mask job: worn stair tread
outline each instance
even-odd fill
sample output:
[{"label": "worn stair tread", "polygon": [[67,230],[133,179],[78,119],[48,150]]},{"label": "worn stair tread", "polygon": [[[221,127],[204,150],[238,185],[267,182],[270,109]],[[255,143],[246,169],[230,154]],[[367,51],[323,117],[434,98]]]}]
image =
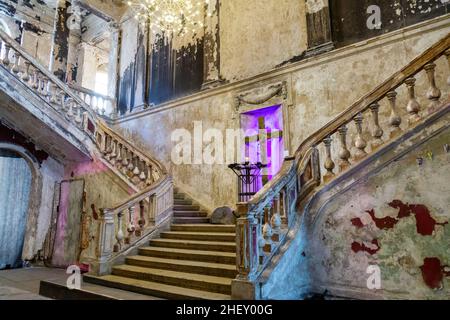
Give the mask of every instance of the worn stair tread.
[{"label": "worn stair tread", "polygon": [[95,280],[100,280],[105,286],[108,281],[111,285],[118,284],[126,285],[128,290],[137,289],[142,289],[146,290],[150,292],[154,295],[160,295],[167,296],[167,292],[168,293],[173,296],[178,296],[178,299],[188,298],[193,299],[218,300],[230,300],[232,296],[223,294],[181,287],[148,281],[112,275],[101,276],[103,277],[88,276]]},{"label": "worn stair tread", "polygon": [[[235,233],[236,227],[235,225],[225,225],[205,224],[172,224],[171,228],[173,232],[174,231],[185,231],[191,229],[193,230],[187,232],[198,232],[195,230],[199,230],[204,229],[209,231],[206,231],[204,232],[217,232],[215,231],[210,231],[215,229],[218,230],[223,230],[219,232],[222,233],[228,232],[231,233]],[[224,230],[230,230],[228,231],[222,231]]]},{"label": "worn stair tread", "polygon": [[209,223],[210,219],[211,218],[205,217],[176,217],[175,215],[174,219],[174,223],[177,224],[182,224],[187,223],[191,224],[196,222],[203,223]]},{"label": "worn stair tread", "polygon": [[146,251],[150,251],[167,252],[184,254],[201,255],[221,256],[224,257],[236,257],[236,253],[232,252],[213,251],[205,250],[200,250],[182,249],[176,248],[154,247],[143,247],[139,250]]},{"label": "worn stair tread", "polygon": [[127,261],[132,260],[146,262],[154,262],[165,263],[175,265],[191,266],[200,267],[214,268],[228,270],[236,270],[236,265],[207,262],[188,260],[182,260],[166,258],[151,257],[139,255],[137,256],[132,256],[127,258]]},{"label": "worn stair tread", "polygon": [[191,273],[160,269],[143,267],[130,265],[120,265],[118,266],[114,266],[112,270],[117,270],[128,271],[146,274],[151,274],[165,277],[166,278],[176,278],[182,280],[189,280],[196,281],[204,283],[211,283],[223,285],[231,285],[232,279],[224,277],[211,276],[207,275]]},{"label": "worn stair tread", "polygon": [[162,234],[184,235],[192,235],[211,236],[211,237],[218,236],[235,236],[235,233],[214,232],[205,232],[185,231],[168,231],[166,232],[162,232]]},{"label": "worn stair tread", "polygon": [[174,244],[178,243],[194,245],[207,245],[218,246],[231,247],[235,247],[237,243],[233,242],[219,241],[206,241],[194,240],[174,239],[154,239],[150,241],[152,242],[150,243],[174,243]]}]

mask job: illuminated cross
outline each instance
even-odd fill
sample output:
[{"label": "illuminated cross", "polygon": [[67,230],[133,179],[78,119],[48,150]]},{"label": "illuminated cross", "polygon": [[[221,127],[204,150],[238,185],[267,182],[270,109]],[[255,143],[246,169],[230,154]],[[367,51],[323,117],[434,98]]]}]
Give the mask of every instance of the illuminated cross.
[{"label": "illuminated cross", "polygon": [[[269,127],[267,130],[265,123],[265,117],[258,117],[258,129],[259,133],[254,136],[245,137],[245,151],[246,159],[251,159],[250,154],[250,143],[258,143],[257,150],[257,156],[256,161],[268,166],[262,169],[262,182],[264,186],[269,180],[269,166],[272,170],[272,151],[276,151],[271,149],[272,140],[278,139],[281,143],[283,136],[283,131],[279,130],[272,131]],[[269,162],[269,156],[271,160]]]}]

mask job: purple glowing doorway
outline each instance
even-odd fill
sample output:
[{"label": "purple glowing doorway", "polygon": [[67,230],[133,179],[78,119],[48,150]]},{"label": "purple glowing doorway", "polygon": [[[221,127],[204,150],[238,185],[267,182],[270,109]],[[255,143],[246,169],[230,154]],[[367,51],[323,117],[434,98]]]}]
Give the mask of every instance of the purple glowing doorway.
[{"label": "purple glowing doorway", "polygon": [[262,186],[273,178],[280,170],[284,159],[283,122],[282,105],[277,105],[270,107],[251,111],[241,114],[241,127],[245,133],[245,141],[243,153],[245,157],[244,161],[248,161],[252,163],[258,163],[267,164],[267,168],[263,169],[258,188],[262,188]]}]

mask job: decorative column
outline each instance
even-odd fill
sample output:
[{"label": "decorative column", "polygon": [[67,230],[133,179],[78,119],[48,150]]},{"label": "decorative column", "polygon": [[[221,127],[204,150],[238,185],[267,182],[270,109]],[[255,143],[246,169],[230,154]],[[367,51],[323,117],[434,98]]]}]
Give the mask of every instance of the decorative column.
[{"label": "decorative column", "polygon": [[215,87],[222,83],[220,76],[220,4],[220,0],[210,0],[209,3],[205,4],[205,10],[204,43],[204,76],[202,89],[207,89]]},{"label": "decorative column", "polygon": [[52,56],[50,64],[50,68],[55,75],[62,81],[66,81],[67,71],[67,67],[69,48],[69,43],[70,31],[67,25],[68,20],[69,16],[69,12],[70,2],[63,0],[58,0],[56,7],[56,12],[52,45]]},{"label": "decorative column", "polygon": [[306,10],[306,16],[308,44],[308,49],[305,55],[310,56],[329,51],[335,48],[332,40],[331,25],[331,21],[329,7],[329,0],[305,0]]},{"label": "decorative column", "polygon": [[[112,21],[109,25],[109,29],[111,42],[111,46],[109,54],[108,73],[108,96],[115,99],[118,95],[118,83],[119,75],[118,77],[119,69],[119,59],[121,36],[120,25]],[[117,112],[115,102],[114,105],[106,106],[110,109],[106,111],[112,112],[114,114]]]},{"label": "decorative column", "polygon": [[67,74],[66,78],[68,83],[77,83],[78,63],[78,54],[79,46],[81,42],[81,9],[77,2],[73,2],[70,12],[71,12],[71,16],[69,17],[67,22],[67,26],[69,30],[68,50],[67,63]]}]

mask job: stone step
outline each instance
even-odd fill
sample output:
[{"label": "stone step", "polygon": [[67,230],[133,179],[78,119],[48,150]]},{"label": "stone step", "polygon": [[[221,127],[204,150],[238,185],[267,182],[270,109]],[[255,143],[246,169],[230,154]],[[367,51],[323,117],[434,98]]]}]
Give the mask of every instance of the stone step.
[{"label": "stone step", "polygon": [[236,242],[226,242],[204,241],[183,240],[167,239],[154,239],[150,241],[150,246],[172,248],[184,249],[195,250],[218,251],[225,252],[236,252]]},{"label": "stone step", "polygon": [[221,277],[212,276],[174,271],[141,267],[129,265],[114,266],[111,274],[118,276],[127,277],[142,280],[160,283],[186,288],[231,295],[231,283],[232,279]]},{"label": "stone step", "polygon": [[166,299],[181,300],[229,300],[231,299],[230,295],[227,295],[205,291],[186,288],[141,280],[111,275],[101,277],[89,276],[84,276],[85,281],[92,283],[110,287],[158,297]]},{"label": "stone step", "polygon": [[228,233],[208,232],[189,232],[171,231],[169,232],[164,232],[160,234],[161,238],[166,239],[194,240],[203,241],[219,241],[231,242],[235,241],[236,234],[232,233]]},{"label": "stone step", "polygon": [[197,211],[180,211],[174,210],[174,217],[177,218],[179,217],[182,218],[190,217],[197,218],[197,217],[204,218],[208,216],[207,212]]},{"label": "stone step", "polygon": [[174,199],[174,204],[175,206],[180,205],[182,206],[187,205],[192,205],[195,203],[191,200],[186,199],[184,200],[178,199]]},{"label": "stone step", "polygon": [[132,256],[125,259],[128,265],[138,266],[148,268],[169,270],[181,272],[202,274],[204,275],[224,277],[233,279],[237,276],[236,266],[229,264],[222,264],[198,261],[171,259],[143,256]]},{"label": "stone step", "polygon": [[182,193],[175,193],[174,195],[174,199],[183,200],[187,199],[186,198],[186,195]]},{"label": "stone step", "polygon": [[175,204],[173,208],[174,211],[200,211],[200,206],[198,205],[179,205]]},{"label": "stone step", "polygon": [[173,231],[190,232],[208,232],[231,233],[235,233],[236,229],[236,225],[223,225],[201,224],[186,224],[180,225],[172,224],[171,226],[171,230]]},{"label": "stone step", "polygon": [[143,247],[139,249],[139,255],[171,259],[184,260],[193,260],[201,262],[207,262],[223,264],[229,264],[235,266],[236,262],[236,254],[231,252],[212,251],[198,250],[193,250],[172,248],[158,247]]},{"label": "stone step", "polygon": [[174,217],[173,222],[175,224],[206,224],[210,222],[210,219],[205,217]]},{"label": "stone step", "polygon": [[66,279],[55,279],[53,280],[44,280],[40,281],[39,291],[39,295],[56,300],[134,300],[161,300],[161,298],[148,295],[144,295],[130,291],[126,291],[104,286],[93,284],[83,280],[80,289],[68,289]]}]

